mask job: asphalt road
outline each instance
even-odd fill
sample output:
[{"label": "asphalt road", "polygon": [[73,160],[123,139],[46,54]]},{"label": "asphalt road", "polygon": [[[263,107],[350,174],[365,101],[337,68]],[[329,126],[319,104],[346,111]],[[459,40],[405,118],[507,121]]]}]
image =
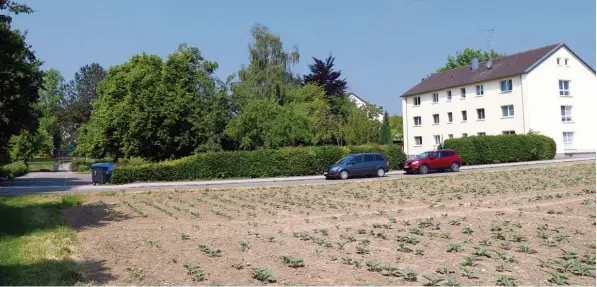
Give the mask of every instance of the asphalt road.
[{"label": "asphalt road", "polygon": [[519,166],[495,166],[470,168],[465,167],[458,173],[432,173],[425,175],[406,175],[400,171],[391,173],[382,178],[357,178],[346,180],[327,180],[322,176],[293,177],[289,178],[233,180],[223,180],[188,182],[179,183],[175,182],[161,183],[142,183],[123,185],[112,185],[92,186],[91,181],[91,175],[65,171],[61,172],[33,172],[10,181],[0,182],[0,195],[17,195],[51,193],[80,193],[118,191],[124,190],[128,192],[165,189],[189,190],[211,188],[238,188],[293,185],[314,184],[341,184],[346,182],[363,181],[383,180],[399,178],[408,178],[442,176],[451,176],[464,173],[520,169],[550,166],[558,166],[590,162],[595,162],[594,158],[580,161],[559,163],[553,162]]}]

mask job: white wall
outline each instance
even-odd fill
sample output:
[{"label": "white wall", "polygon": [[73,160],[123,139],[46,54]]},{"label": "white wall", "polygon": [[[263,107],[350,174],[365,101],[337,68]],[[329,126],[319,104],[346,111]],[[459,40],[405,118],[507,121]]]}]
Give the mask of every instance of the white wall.
[{"label": "white wall", "polygon": [[[414,106],[414,96],[406,97],[406,105],[403,100],[403,109],[405,137],[405,151],[409,156],[433,149],[435,144],[433,135],[443,136],[443,140],[447,140],[450,133],[456,138],[462,137],[463,132],[472,137],[483,131],[488,135],[500,135],[504,131],[514,130],[517,134],[524,133],[523,128],[521,80],[519,76],[510,78],[493,80],[464,86],[466,90],[466,98],[462,100],[460,90],[462,86],[451,88],[452,94],[452,101],[447,101],[447,90],[436,91],[439,95],[439,103],[433,103],[433,92],[421,94],[421,106]],[[512,92],[500,93],[500,80],[512,79],[513,84]],[[508,118],[503,118],[501,108],[505,105],[514,105],[514,117]],[[477,120],[477,111],[481,108],[485,109],[485,120]],[[422,126],[414,127],[414,116],[422,116]],[[422,146],[415,146],[414,136],[422,136],[423,142]],[[476,85],[483,85],[484,95],[476,96]],[[440,123],[436,125],[433,122],[433,114],[440,114]],[[463,123],[461,111],[467,110],[467,121]],[[448,123],[448,111],[453,113],[453,123]]]},{"label": "white wall", "polygon": [[[569,52],[566,48],[562,47],[528,74],[525,81],[525,106],[527,121],[527,129],[532,129],[554,139],[557,144],[557,154],[579,152],[595,152],[596,139],[595,126],[597,117],[596,102],[597,90],[595,85],[596,76]],[[572,105],[572,123],[562,123],[560,105]],[[570,89],[571,97],[561,97],[559,93],[559,79],[570,80]],[[574,132],[574,144],[564,146],[562,132]],[[561,66],[556,65],[558,56],[561,60]],[[568,66],[564,66],[564,59],[568,58]]]},{"label": "white wall", "polygon": [[[355,104],[358,108],[362,108],[365,104],[365,102],[360,99],[352,94],[349,94],[348,98],[353,102],[355,103]],[[380,113],[377,117],[377,119],[379,122],[383,122],[383,113]]]}]

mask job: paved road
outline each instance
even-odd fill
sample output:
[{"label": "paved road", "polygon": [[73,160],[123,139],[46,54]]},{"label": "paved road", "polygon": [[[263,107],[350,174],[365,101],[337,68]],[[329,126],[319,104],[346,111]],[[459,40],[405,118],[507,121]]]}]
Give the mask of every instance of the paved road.
[{"label": "paved road", "polygon": [[391,172],[383,178],[356,178],[345,181],[339,180],[326,180],[321,176],[290,177],[284,178],[253,179],[239,180],[223,180],[183,182],[138,183],[122,185],[114,185],[92,186],[90,174],[81,174],[73,172],[34,172],[7,182],[0,182],[0,195],[17,195],[47,193],[77,193],[119,191],[125,190],[130,192],[163,189],[169,189],[190,190],[194,189],[276,186],[306,184],[340,184],[346,182],[381,180],[397,178],[408,178],[442,176],[451,176],[464,173],[519,169],[550,166],[567,165],[578,163],[595,162],[595,158],[577,160],[573,162],[558,162],[552,161],[529,164],[516,165],[504,164],[481,166],[464,166],[459,173],[432,173],[425,175],[405,175],[402,171]]}]

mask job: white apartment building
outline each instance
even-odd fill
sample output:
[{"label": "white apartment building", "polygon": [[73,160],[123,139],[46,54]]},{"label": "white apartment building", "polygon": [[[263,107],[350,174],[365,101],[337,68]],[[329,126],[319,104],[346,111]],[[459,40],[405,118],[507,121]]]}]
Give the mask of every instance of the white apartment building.
[{"label": "white apartment building", "polygon": [[511,134],[523,134],[533,131],[553,138],[557,144],[556,157],[561,157],[595,153],[596,137],[596,129],[590,127],[597,123],[596,99],[597,95],[595,70],[581,59],[566,44],[560,43],[506,56],[487,63],[474,64],[470,67],[457,68],[434,74],[425,79],[402,95],[402,107],[404,135],[404,150],[408,157],[436,148],[445,139],[473,136]]}]

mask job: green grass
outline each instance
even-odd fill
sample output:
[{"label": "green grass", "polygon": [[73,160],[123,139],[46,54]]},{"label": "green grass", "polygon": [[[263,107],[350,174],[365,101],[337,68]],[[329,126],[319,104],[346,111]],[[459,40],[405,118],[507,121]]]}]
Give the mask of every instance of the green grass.
[{"label": "green grass", "polygon": [[82,276],[84,270],[72,260],[73,253],[76,249],[77,239],[75,231],[64,223],[61,214],[62,209],[78,205],[85,199],[80,195],[68,195],[60,196],[36,195],[34,196],[0,197],[0,285],[73,285],[84,280]]}]

